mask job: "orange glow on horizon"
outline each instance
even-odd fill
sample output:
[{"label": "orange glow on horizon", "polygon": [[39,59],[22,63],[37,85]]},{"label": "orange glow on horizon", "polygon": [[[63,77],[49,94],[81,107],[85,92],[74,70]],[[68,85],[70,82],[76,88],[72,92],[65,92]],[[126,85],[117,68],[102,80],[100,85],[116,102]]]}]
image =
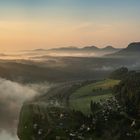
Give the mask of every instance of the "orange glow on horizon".
[{"label": "orange glow on horizon", "polygon": [[[131,30],[130,27],[131,25],[122,24],[118,23],[110,24],[96,24],[88,22],[81,23],[79,22],[75,23],[73,22],[69,23],[65,21],[61,22],[60,21],[52,22],[38,20],[34,21],[23,20],[19,21],[18,20],[16,21],[1,21],[0,24],[0,51],[11,51],[27,49],[42,48],[60,47],[75,46],[81,47],[82,46],[91,45],[95,45],[99,47],[104,47],[107,45],[112,45],[115,47],[126,47],[127,44],[131,42],[135,41],[139,39],[139,34],[136,34],[135,31]],[[122,46],[123,43],[126,46]]]}]

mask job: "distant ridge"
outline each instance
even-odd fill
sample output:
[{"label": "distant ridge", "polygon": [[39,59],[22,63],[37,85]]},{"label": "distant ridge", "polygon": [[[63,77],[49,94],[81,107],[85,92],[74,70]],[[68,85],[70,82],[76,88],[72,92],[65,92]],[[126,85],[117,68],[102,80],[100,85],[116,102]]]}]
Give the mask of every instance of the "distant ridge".
[{"label": "distant ridge", "polygon": [[44,56],[44,54],[48,55],[63,56],[68,56],[83,57],[100,57],[105,55],[114,53],[120,51],[120,49],[112,47],[113,46],[107,46],[103,48],[99,48],[93,45],[91,46],[77,47],[73,46],[65,47],[54,48],[46,49],[38,48],[40,49],[28,50],[30,51],[26,50],[25,52],[30,53],[39,54],[39,55],[43,54]]},{"label": "distant ridge", "polygon": [[87,50],[92,51],[90,50],[95,51],[101,50],[97,47],[95,46],[86,46],[80,49],[83,50]]},{"label": "distant ridge", "polygon": [[121,50],[116,48],[115,48],[111,46],[108,46],[103,48],[101,49],[105,51],[107,50],[108,51]]},{"label": "distant ridge", "polygon": [[80,48],[76,47],[71,46],[67,47],[54,48],[48,50],[59,51],[65,51],[70,50],[68,51],[74,50],[78,50]]},{"label": "distant ridge", "polygon": [[108,55],[107,56],[122,57],[140,57],[140,42],[132,42],[134,43],[130,43],[127,47],[128,48],[125,48],[115,53]]},{"label": "distant ridge", "polygon": [[2,53],[0,53],[0,56],[8,56],[6,54]]},{"label": "distant ridge", "polygon": [[43,49],[39,48],[41,49],[37,49],[31,50],[35,52],[38,51],[46,51],[46,49]]},{"label": "distant ridge", "polygon": [[50,49],[48,50],[59,51],[115,51],[120,50],[120,49],[112,47],[113,46],[108,46],[103,48],[99,48],[95,46],[86,46],[81,48],[77,47],[73,47],[72,46],[68,47],[63,47]]},{"label": "distant ridge", "polygon": [[132,52],[130,51],[134,52],[139,51],[140,53],[140,42],[132,42],[134,43],[130,43],[126,49],[122,50],[123,51],[129,51]]}]

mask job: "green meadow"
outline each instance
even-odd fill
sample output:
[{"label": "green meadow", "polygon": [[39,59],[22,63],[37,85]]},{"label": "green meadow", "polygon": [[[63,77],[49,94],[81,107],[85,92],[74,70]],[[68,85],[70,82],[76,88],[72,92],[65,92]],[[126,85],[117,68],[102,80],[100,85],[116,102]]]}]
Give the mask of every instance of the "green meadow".
[{"label": "green meadow", "polygon": [[113,87],[119,83],[119,80],[107,79],[105,80],[89,84],[82,87],[77,90],[73,93],[71,94],[69,102],[70,108],[72,108],[72,109],[81,111],[86,114],[89,114],[90,112],[90,106],[91,100],[94,102],[99,102],[100,100],[104,100],[108,99],[108,98],[113,96],[112,93],[112,91]]}]

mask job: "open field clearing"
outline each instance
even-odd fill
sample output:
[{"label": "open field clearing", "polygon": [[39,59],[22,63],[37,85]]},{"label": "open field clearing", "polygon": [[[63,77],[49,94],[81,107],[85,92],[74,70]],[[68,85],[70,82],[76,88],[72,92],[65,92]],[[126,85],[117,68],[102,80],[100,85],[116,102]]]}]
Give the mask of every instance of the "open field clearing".
[{"label": "open field clearing", "polygon": [[79,110],[87,114],[91,113],[90,112],[90,104],[91,100],[94,102],[99,102],[100,100],[104,100],[112,96],[113,96],[112,93],[112,88],[119,83],[119,80],[116,80],[109,79],[101,81],[94,83],[92,83],[88,85],[82,87],[77,90],[72,94],[71,93],[70,101],[69,99],[70,106],[72,109]]}]

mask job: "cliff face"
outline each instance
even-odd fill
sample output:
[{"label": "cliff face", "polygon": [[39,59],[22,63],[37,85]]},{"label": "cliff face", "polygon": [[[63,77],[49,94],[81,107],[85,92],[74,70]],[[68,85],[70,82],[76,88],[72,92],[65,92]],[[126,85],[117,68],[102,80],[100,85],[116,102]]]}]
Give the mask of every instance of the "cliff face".
[{"label": "cliff face", "polygon": [[135,52],[139,51],[140,53],[140,42],[136,42],[129,44],[127,48],[125,49],[128,51],[134,51],[132,52],[136,51]]},{"label": "cliff face", "polygon": [[140,42],[133,42],[135,43],[130,43],[126,48],[119,51],[115,53],[108,55],[106,56],[115,57],[120,57],[131,58],[135,58],[140,57]]}]

